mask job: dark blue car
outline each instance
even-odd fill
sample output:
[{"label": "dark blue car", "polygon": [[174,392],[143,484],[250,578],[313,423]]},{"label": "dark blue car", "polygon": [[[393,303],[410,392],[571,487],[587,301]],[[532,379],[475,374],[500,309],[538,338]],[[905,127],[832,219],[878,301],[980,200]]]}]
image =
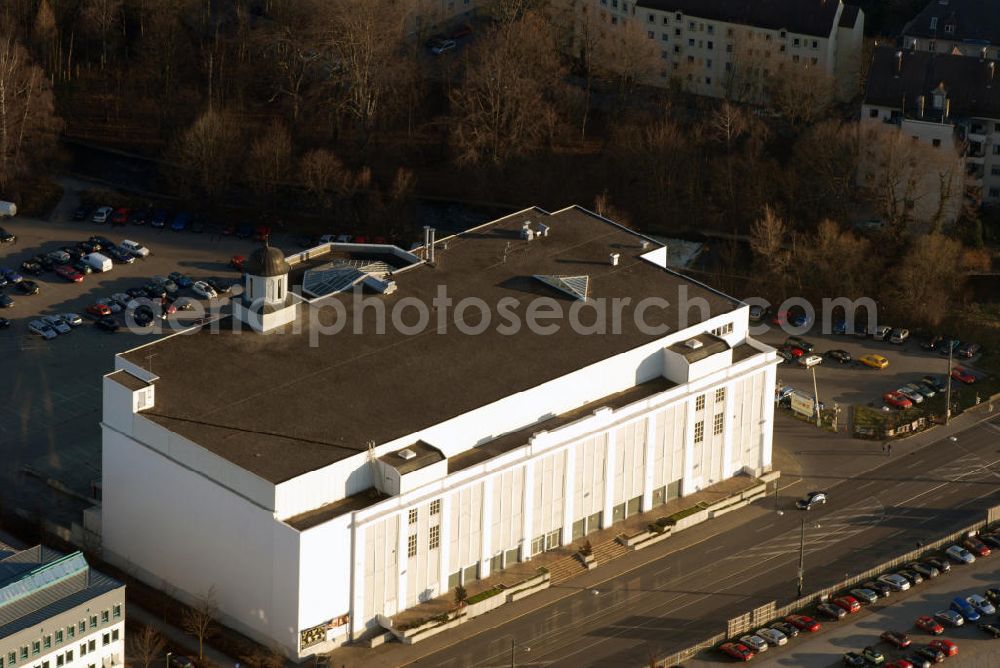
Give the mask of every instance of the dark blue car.
[{"label": "dark blue car", "polygon": [[950,604],[950,609],[962,615],[965,620],[969,622],[974,622],[980,620],[980,615],[972,605],[967,602],[964,598],[959,597],[955,597]]},{"label": "dark blue car", "polygon": [[182,231],[186,229],[190,223],[191,217],[189,213],[181,212],[176,215],[171,225],[171,229],[174,231]]},{"label": "dark blue car", "polygon": [[162,209],[157,209],[153,214],[149,224],[155,228],[161,228],[165,227],[168,215],[166,210]]},{"label": "dark blue car", "polygon": [[23,280],[23,276],[14,270],[7,268],[1,268],[0,272],[3,276],[9,283],[14,284],[21,282]]}]

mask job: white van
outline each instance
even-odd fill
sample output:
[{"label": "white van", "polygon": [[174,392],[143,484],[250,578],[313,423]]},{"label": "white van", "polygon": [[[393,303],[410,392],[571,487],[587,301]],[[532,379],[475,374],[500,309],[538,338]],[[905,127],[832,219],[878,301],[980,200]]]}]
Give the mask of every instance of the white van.
[{"label": "white van", "polygon": [[109,271],[114,267],[111,259],[99,253],[94,252],[82,256],[81,260],[89,266],[95,271],[101,272],[105,272]]},{"label": "white van", "polygon": [[121,242],[120,247],[122,250],[138,258],[145,258],[150,254],[150,250],[137,242],[125,239]]}]

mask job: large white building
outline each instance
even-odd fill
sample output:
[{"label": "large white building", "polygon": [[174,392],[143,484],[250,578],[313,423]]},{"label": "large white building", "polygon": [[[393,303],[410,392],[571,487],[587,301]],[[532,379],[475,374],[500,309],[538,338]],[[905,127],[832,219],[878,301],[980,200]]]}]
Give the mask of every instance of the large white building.
[{"label": "large white building", "polygon": [[859,7],[845,4],[840,0],[600,0],[587,0],[588,13],[596,13],[602,23],[641,31],[653,43],[661,61],[658,76],[649,77],[648,83],[666,85],[673,81],[695,94],[765,104],[770,81],[798,70],[829,78],[834,87],[833,94],[848,101],[859,92],[863,43],[864,15]]},{"label": "large white building", "polygon": [[125,585],[90,568],[81,552],[63,555],[41,545],[17,552],[0,545],[0,668],[110,668],[123,665],[125,624]]},{"label": "large white building", "polygon": [[[375,628],[379,613],[389,616],[451,589],[736,474],[770,470],[776,354],[748,336],[748,306],[666,268],[666,248],[591,212],[574,207],[551,213],[531,208],[426,246],[419,257],[390,246],[328,244],[285,259],[275,248],[260,249],[248,264],[247,287],[261,298],[229,317],[116,356],[116,371],[104,377],[102,526],[104,557],[190,601],[214,587],[223,621],[297,658],[328,650]],[[271,330],[254,313],[287,319],[291,324]],[[277,304],[279,282],[304,297]],[[560,309],[566,318],[547,317],[529,332],[528,320]],[[420,330],[420,304],[427,304],[431,331]],[[331,327],[347,323],[338,334],[315,336],[317,326]],[[480,303],[493,311],[491,324],[478,331],[484,316]],[[357,302],[351,286],[362,288],[368,303]],[[444,288],[453,303],[435,302]]]}]

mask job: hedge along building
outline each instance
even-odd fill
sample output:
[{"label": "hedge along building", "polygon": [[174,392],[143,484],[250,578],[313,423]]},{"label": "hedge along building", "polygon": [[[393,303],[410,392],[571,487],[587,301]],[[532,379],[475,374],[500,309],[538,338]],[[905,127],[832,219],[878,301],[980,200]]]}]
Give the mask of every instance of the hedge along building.
[{"label": "hedge along building", "polygon": [[[584,209],[573,207],[550,213],[532,208],[424,246],[420,259],[395,247],[327,244],[284,260],[265,248],[251,261],[246,294],[258,294],[257,306],[242,299],[219,332],[200,326],[116,356],[116,370],[104,379],[102,542],[106,558],[190,601],[214,587],[222,621],[297,658],[328,650],[375,629],[378,615],[394,614],[471,581],[743,471],[756,474],[770,469],[776,354],[748,336],[748,306],[666,268],[667,248]],[[414,332],[416,304],[431,305],[445,288],[455,304],[430,307],[431,330]],[[598,334],[599,305],[627,301],[617,322]],[[459,309],[470,296],[496,310],[490,326],[470,334],[485,316],[475,308]],[[533,327],[510,325],[512,312],[522,322],[561,308],[569,319],[544,318]],[[336,335],[314,337],[317,323],[330,326],[339,312],[348,325]],[[378,334],[379,307],[400,318]],[[287,287],[312,299],[288,300]],[[349,287],[367,289],[363,305]],[[290,322],[268,333],[269,323]]]}]

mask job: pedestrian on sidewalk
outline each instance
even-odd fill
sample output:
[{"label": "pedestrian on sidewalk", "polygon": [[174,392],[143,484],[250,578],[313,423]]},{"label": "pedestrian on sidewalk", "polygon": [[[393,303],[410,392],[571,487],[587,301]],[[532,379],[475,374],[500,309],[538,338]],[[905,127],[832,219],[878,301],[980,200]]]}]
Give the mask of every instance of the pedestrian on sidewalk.
[{"label": "pedestrian on sidewalk", "polygon": [[887,443],[886,445],[887,451],[887,456],[891,456],[892,449],[892,445],[891,443]]}]

